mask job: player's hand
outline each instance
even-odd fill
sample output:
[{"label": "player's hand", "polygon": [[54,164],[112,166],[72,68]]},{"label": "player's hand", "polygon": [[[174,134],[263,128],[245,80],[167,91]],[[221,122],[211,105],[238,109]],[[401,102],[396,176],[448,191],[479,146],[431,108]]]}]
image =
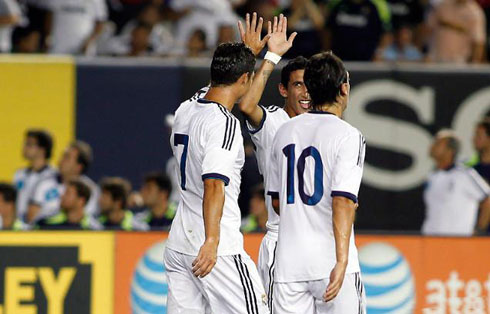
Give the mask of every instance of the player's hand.
[{"label": "player's hand", "polygon": [[198,255],[192,264],[193,268],[192,269],[194,276],[202,278],[209,274],[215,265],[217,261],[217,254],[218,242],[210,242],[206,241],[201,247],[199,251]]},{"label": "player's hand", "polygon": [[287,35],[287,18],[282,14],[278,17],[274,17],[273,25],[269,22],[268,28],[271,35],[267,43],[269,51],[274,53],[282,57],[292,46],[294,40],[297,34],[296,32],[292,33],[288,40]]},{"label": "player's hand", "polygon": [[337,263],[331,272],[330,277],[330,281],[325,293],[323,296],[324,302],[328,302],[335,298],[339,292],[342,286],[343,281],[345,276],[346,267],[347,265],[343,263]]},{"label": "player's hand", "polygon": [[270,37],[270,32],[261,40],[261,35],[263,23],[263,19],[264,18],[260,17],[257,22],[257,13],[254,12],[252,16],[252,21],[250,21],[250,14],[247,12],[246,17],[245,28],[239,20],[238,22],[238,27],[242,41],[247,46],[251,49],[255,56],[259,54],[265,46]]}]

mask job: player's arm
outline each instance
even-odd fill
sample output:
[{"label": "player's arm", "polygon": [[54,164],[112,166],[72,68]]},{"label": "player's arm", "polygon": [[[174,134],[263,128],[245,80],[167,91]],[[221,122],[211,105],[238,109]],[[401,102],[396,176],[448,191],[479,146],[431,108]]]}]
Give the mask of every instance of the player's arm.
[{"label": "player's arm", "polygon": [[203,216],[205,232],[205,241],[200,250],[198,256],[193,263],[193,274],[198,277],[203,277],[210,273],[217,260],[217,251],[220,235],[220,223],[223,211],[225,195],[225,186],[223,180],[210,178],[204,180]]},{"label": "player's arm", "polygon": [[32,203],[30,204],[29,204],[27,213],[26,218],[27,223],[31,223],[34,222],[35,218],[37,217],[41,210],[41,206],[37,204],[33,203]]},{"label": "player's arm", "polygon": [[333,299],[338,293],[342,285],[348,263],[349,245],[350,237],[355,215],[356,205],[351,199],[341,196],[334,196],[332,202],[333,218],[332,216],[333,223],[333,227],[336,249],[336,258],[337,262],[333,270],[330,275],[330,282],[327,289],[323,299],[327,302]]},{"label": "player's arm", "polygon": [[486,197],[480,204],[480,210],[478,219],[476,227],[475,234],[484,234],[488,228],[488,227],[490,223],[490,197]]},{"label": "player's arm", "polygon": [[[251,48],[254,53],[259,54],[266,42],[268,46],[268,51],[282,57],[292,46],[296,33],[291,34],[288,40],[287,35],[287,18],[281,14],[279,18],[274,17],[274,24],[268,23],[268,34],[263,40],[259,40],[263,22],[262,18],[260,18],[257,25],[257,16],[254,12],[250,25],[250,18],[247,13],[246,25],[245,29],[240,22],[238,24],[242,40],[247,46]],[[243,96],[239,105],[240,109],[248,118],[249,122],[255,127],[259,126],[264,116],[264,112],[258,105],[261,98],[267,82],[276,64],[269,60],[264,60],[261,65],[253,80],[252,85],[248,93]]]}]

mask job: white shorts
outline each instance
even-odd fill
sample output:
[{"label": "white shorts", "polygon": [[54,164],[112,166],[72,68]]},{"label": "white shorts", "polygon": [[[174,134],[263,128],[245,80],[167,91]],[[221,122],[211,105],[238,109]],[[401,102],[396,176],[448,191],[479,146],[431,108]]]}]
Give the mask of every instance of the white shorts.
[{"label": "white shorts", "polygon": [[273,303],[272,304],[273,296],[274,275],[275,257],[276,248],[277,244],[278,234],[275,232],[268,231],[262,240],[261,245],[259,250],[258,265],[258,271],[264,285],[265,291],[268,297],[268,304],[270,309],[272,309]]},{"label": "white shorts", "polygon": [[275,283],[274,288],[274,297],[272,314],[295,314],[299,313],[306,314],[366,314],[366,299],[363,285],[359,273],[346,274],[341,288],[337,296],[332,300],[328,302],[323,302],[323,296],[329,283],[329,277],[321,280],[299,282],[283,283]]},{"label": "white shorts", "polygon": [[221,314],[263,314],[268,313],[267,298],[254,263],[247,254],[243,254],[228,256],[219,256],[216,264],[210,273],[203,278],[196,278],[192,272],[192,263],[196,257],[183,254],[167,248],[164,254],[164,262],[166,267],[169,290],[167,301],[167,314],[200,314],[204,313]]}]

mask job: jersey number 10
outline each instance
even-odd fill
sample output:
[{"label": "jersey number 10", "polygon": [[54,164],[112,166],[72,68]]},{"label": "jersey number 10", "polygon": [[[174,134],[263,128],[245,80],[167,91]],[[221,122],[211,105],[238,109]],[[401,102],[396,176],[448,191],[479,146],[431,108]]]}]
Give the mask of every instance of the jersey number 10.
[{"label": "jersey number 10", "polygon": [[[322,198],[324,190],[323,183],[323,163],[319,152],[314,146],[309,146],[303,150],[297,162],[298,184],[298,191],[302,201],[304,204],[312,206],[317,204]],[[294,184],[295,178],[295,165],[296,161],[295,154],[295,144],[290,144],[283,148],[283,152],[287,159],[287,204],[294,204],[295,202]],[[314,173],[314,193],[311,195],[307,195],[304,190],[304,175],[306,158],[311,156],[314,160],[315,164]]]}]

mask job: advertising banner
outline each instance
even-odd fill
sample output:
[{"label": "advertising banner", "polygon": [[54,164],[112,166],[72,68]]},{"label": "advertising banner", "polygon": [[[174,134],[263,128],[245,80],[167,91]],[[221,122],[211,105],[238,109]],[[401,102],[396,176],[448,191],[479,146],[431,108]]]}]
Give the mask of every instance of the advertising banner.
[{"label": "advertising banner", "polygon": [[110,233],[64,232],[36,232],[31,233],[1,232],[0,237],[0,314],[111,314],[113,309],[114,251],[114,235]]}]

